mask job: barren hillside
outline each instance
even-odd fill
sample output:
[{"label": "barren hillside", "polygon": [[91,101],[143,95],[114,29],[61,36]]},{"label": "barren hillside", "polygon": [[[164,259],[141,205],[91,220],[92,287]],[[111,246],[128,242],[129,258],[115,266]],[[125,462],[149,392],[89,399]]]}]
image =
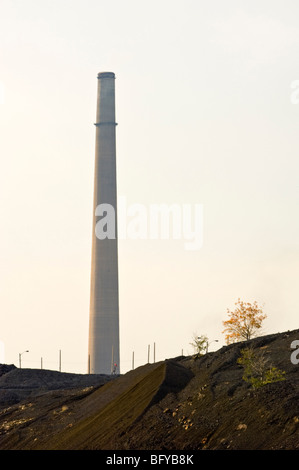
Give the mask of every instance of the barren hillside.
[{"label": "barren hillside", "polygon": [[[0,366],[0,449],[131,449],[165,450],[234,449],[299,449],[299,365],[291,364],[291,342],[299,339],[299,330],[260,337],[247,342],[236,343],[200,357],[180,357],[153,364],[148,364],[119,377],[67,374],[52,371],[22,370],[9,366]],[[258,355],[263,355],[271,364],[285,373],[285,380],[267,384],[255,389],[242,379],[244,368],[237,362],[241,350],[250,345]]]}]

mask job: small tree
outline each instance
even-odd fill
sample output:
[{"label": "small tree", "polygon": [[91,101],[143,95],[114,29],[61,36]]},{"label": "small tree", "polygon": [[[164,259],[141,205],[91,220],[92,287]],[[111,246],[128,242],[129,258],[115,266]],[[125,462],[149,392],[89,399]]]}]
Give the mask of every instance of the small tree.
[{"label": "small tree", "polygon": [[195,354],[197,354],[197,356],[201,356],[201,355],[205,354],[208,348],[208,338],[206,335],[198,336],[197,334],[193,334],[193,342],[189,344],[192,345],[195,351]]},{"label": "small tree", "polygon": [[251,384],[253,388],[258,388],[266,384],[280,381],[285,380],[285,372],[278,369],[269,365],[268,361],[263,354],[257,355],[253,349],[249,348],[241,349],[241,356],[237,359],[238,364],[241,364],[244,368],[243,380]]},{"label": "small tree", "polygon": [[223,322],[225,328],[223,333],[227,333],[225,338],[227,344],[233,343],[233,342],[241,340],[248,340],[255,336],[256,336],[257,330],[261,328],[262,321],[267,317],[263,313],[262,308],[258,306],[257,302],[252,303],[246,303],[238,299],[238,302],[235,303],[236,307],[234,311],[227,310],[230,316],[229,320]]}]

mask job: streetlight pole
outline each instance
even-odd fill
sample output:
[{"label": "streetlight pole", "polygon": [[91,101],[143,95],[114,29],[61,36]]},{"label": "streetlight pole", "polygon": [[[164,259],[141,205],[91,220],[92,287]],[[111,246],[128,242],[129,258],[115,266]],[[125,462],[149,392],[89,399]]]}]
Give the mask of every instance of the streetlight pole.
[{"label": "streetlight pole", "polygon": [[214,340],[209,343],[207,341],[206,353],[208,353],[208,347],[214,342],[218,342],[218,340]]},{"label": "streetlight pole", "polygon": [[23,351],[22,353],[19,353],[19,368],[21,368],[21,358],[22,354],[27,353],[25,352],[29,352],[29,350],[25,350],[27,351]]}]

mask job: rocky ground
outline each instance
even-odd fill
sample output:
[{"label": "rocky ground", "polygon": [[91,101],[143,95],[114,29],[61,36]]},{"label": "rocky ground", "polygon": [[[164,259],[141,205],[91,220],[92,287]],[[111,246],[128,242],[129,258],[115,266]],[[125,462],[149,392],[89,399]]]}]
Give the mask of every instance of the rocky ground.
[{"label": "rocky ground", "polygon": [[[0,366],[0,450],[28,450],[89,449],[206,450],[299,450],[299,366],[290,361],[292,341],[299,340],[299,330],[260,337],[247,342],[236,343],[200,357],[180,357],[153,364],[148,364],[119,377],[69,374],[46,370],[20,369],[6,365]],[[264,385],[256,389],[243,380],[244,369],[237,361],[243,348],[251,346],[258,356],[263,355],[271,364],[284,372],[284,380]]]}]

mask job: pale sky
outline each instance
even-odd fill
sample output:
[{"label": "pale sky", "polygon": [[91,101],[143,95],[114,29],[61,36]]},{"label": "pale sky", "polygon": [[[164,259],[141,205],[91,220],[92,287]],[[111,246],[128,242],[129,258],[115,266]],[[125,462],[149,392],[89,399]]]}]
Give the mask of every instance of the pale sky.
[{"label": "pale sky", "polygon": [[203,247],[197,251],[186,251],[182,240],[119,240],[119,261],[121,373],[130,370],[133,350],[136,366],[147,362],[147,346],[156,343],[156,361],[193,352],[191,344],[193,333],[206,334],[212,341],[211,350],[224,345],[223,322],[238,299],[263,305],[268,316],[263,329],[264,335],[298,328],[299,196],[298,158],[299,100],[292,99],[299,76],[299,1],[234,0],[137,0],[0,0],[0,200],[1,234],[0,295],[0,339],[5,345],[5,362],[18,365],[18,354],[29,349],[22,357],[23,367],[39,368],[42,356],[44,368],[57,369],[60,349],[63,371],[87,373],[87,358],[95,129],[97,72],[111,71],[116,74],[117,164],[118,194],[132,204],[203,204]]}]

